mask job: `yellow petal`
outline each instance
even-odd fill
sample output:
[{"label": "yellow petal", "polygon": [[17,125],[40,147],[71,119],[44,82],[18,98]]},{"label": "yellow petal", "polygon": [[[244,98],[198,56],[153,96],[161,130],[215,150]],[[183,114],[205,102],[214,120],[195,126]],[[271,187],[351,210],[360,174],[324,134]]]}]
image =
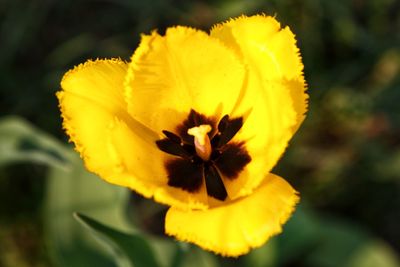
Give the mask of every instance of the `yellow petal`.
[{"label": "yellow petal", "polygon": [[115,184],[128,187],[147,197],[155,197],[159,202],[183,208],[192,208],[203,209],[207,207],[207,197],[204,189],[196,194],[191,194],[178,188],[173,188],[167,185],[168,181],[164,166],[166,154],[157,149],[155,142],[161,137],[156,134],[129,115],[126,110],[126,104],[123,98],[123,83],[127,67],[125,63],[119,60],[98,60],[88,62],[77,67],[65,75],[61,84],[63,90],[57,93],[64,121],[63,125],[83,158],[87,168],[109,182]]},{"label": "yellow petal", "polygon": [[123,83],[127,68],[126,64],[120,60],[114,59],[112,60],[105,60],[89,61],[78,66],[64,75],[61,83],[62,91],[58,92],[57,94],[63,119],[63,126],[83,158],[88,169],[102,176],[106,176],[113,172],[113,163],[108,152],[108,148],[104,141],[107,130],[110,124],[116,116],[124,117],[126,107],[123,97]]},{"label": "yellow petal", "polygon": [[245,147],[251,158],[250,162],[240,174],[239,178],[231,180],[224,178],[224,183],[231,199],[235,199],[250,194],[259,184],[265,178],[264,174],[272,169],[283,154],[293,134],[293,129],[296,123],[296,114],[294,110],[289,91],[286,84],[278,81],[265,83],[262,84],[256,79],[249,78],[249,87],[268,87],[268,90],[260,90],[258,95],[254,96],[252,103],[247,105],[252,105],[251,109],[241,129],[236,135],[233,140],[240,141],[245,141]]},{"label": "yellow petal", "polygon": [[132,123],[128,124],[121,120],[115,119],[109,128],[109,132],[104,137],[104,142],[108,144],[110,153],[114,163],[114,173],[111,177],[106,178],[109,182],[128,187],[137,191],[147,197],[151,197],[155,189],[159,186],[167,183],[165,171],[163,166],[164,154],[154,145],[157,138],[156,134],[154,139],[148,136],[145,139],[136,128],[131,129]]},{"label": "yellow petal", "polygon": [[139,47],[133,56],[129,68],[125,85],[129,112],[134,117],[159,133],[163,130],[173,131],[187,116],[191,108],[208,116],[230,114],[242,87],[244,76],[244,69],[234,52],[224,46],[220,41],[210,37],[204,32],[185,27],[168,28],[164,37],[154,32],[149,36],[143,36]]},{"label": "yellow petal", "polygon": [[[210,34],[211,36],[220,40],[227,46],[234,50],[248,66],[250,68],[249,73],[264,83],[270,80],[277,80],[290,84],[296,83],[296,86],[289,86],[289,91],[297,116],[297,121],[293,128],[294,133],[304,119],[304,115],[307,110],[307,101],[306,86],[303,75],[303,66],[294,35],[288,27],[281,29],[280,24],[273,17],[261,15],[257,15],[249,17],[243,16],[218,25],[214,26]],[[253,92],[249,92],[249,87],[244,94],[249,95],[243,98],[253,99]],[[247,107],[246,100],[244,100],[241,106]],[[261,89],[268,89],[268,86],[262,86]]]},{"label": "yellow petal", "polygon": [[304,120],[308,107],[308,96],[304,91],[306,87],[305,82],[303,78],[298,78],[300,79],[285,80],[284,83],[286,83],[285,87],[289,88],[289,91],[293,100],[293,105],[296,111],[297,115],[297,119],[296,123],[293,127],[292,130],[294,134],[298,129]]},{"label": "yellow petal", "polygon": [[246,65],[248,70],[242,96],[235,107],[233,114],[237,116],[246,115],[246,120],[240,132],[235,137],[236,141],[246,140],[246,147],[252,159],[240,177],[233,181],[225,180],[226,187],[231,198],[239,197],[250,193],[263,179],[262,173],[270,171],[282,155],[289,141],[302,122],[307,108],[305,89],[305,84],[302,71],[303,67],[294,36],[288,27],[281,29],[279,24],[273,17],[259,16],[245,17],[245,16],[215,26],[211,32],[211,36],[220,40],[227,46],[234,50]]},{"label": "yellow petal", "polygon": [[255,190],[253,194],[222,206],[202,211],[198,210],[184,211],[174,207],[169,208],[166,216],[165,229],[167,234],[175,236],[177,239],[194,243],[207,250],[210,250],[225,256],[238,256],[246,253],[252,248],[258,247],[262,245],[272,236],[282,231],[282,226],[288,219],[294,209],[294,207],[298,200],[297,192],[282,178],[273,174],[269,174],[260,186]]},{"label": "yellow petal", "polygon": [[220,40],[233,49],[250,65],[254,65],[264,68],[259,70],[266,79],[273,79],[280,78],[290,79],[302,77],[303,66],[294,35],[287,26],[282,30],[279,23],[272,17],[259,15],[249,17],[243,16],[214,26],[210,34],[211,36]]}]

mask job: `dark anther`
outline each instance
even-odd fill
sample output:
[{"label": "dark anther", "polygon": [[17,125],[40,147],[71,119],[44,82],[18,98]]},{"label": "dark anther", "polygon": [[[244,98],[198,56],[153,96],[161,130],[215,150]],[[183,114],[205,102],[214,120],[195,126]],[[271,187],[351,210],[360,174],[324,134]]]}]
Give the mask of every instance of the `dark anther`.
[{"label": "dark anther", "polygon": [[[189,192],[197,192],[201,187],[204,181],[208,195],[222,201],[227,198],[227,192],[222,179],[228,179],[232,180],[238,177],[240,173],[251,160],[243,142],[231,142],[232,139],[242,127],[243,123],[242,117],[230,119],[228,115],[223,116],[217,125],[215,118],[208,117],[193,110],[191,110],[187,118],[176,129],[175,133],[164,130],[163,134],[167,137],[156,142],[157,147],[162,151],[178,157],[165,162],[165,166],[168,176],[168,185],[180,188]],[[212,126],[212,131],[207,134],[210,139],[212,151],[209,159],[205,161],[197,155],[193,136],[188,135],[187,131],[191,128],[205,124]]]},{"label": "dark anther", "polygon": [[176,143],[180,143],[179,144],[181,143],[181,138],[177,135],[171,132],[164,130],[162,131],[165,136],[172,141]]},{"label": "dark anther", "polygon": [[185,158],[190,158],[191,156],[191,154],[180,144],[170,140],[171,139],[164,139],[160,140],[157,140],[156,143],[158,148],[162,151],[172,155],[179,156]]},{"label": "dark anther", "polygon": [[221,133],[225,131],[229,118],[229,115],[225,115],[220,121],[218,125],[218,131]]},{"label": "dark anther", "polygon": [[224,185],[221,177],[218,172],[218,171],[213,164],[206,164],[204,170],[204,174],[207,193],[208,195],[213,197],[219,200],[225,200],[227,196],[227,192]]},{"label": "dark anther", "polygon": [[236,134],[241,128],[243,124],[243,120],[240,116],[239,118],[235,118],[231,120],[227,119],[223,124],[224,130],[220,132],[219,141],[217,146],[220,147],[228,143]]}]

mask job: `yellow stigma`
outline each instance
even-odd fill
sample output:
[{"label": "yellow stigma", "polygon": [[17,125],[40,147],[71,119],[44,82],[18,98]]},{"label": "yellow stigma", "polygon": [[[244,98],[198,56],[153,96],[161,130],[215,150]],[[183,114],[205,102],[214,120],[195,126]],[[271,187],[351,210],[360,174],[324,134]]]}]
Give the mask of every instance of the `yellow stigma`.
[{"label": "yellow stigma", "polygon": [[208,134],[212,129],[213,128],[209,125],[202,125],[188,129],[187,133],[190,135],[194,136],[194,139],[195,149],[198,156],[205,161],[208,161],[210,157],[212,150],[211,144],[209,139]]}]

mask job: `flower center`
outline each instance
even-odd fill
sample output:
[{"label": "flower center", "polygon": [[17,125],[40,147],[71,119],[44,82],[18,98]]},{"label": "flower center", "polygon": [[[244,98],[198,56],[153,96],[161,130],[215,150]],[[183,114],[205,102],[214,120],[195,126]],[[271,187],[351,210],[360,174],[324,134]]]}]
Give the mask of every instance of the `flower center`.
[{"label": "flower center", "polygon": [[157,147],[164,152],[174,156],[166,160],[165,166],[168,177],[168,185],[180,188],[189,192],[195,192],[199,191],[204,183],[205,184],[208,195],[219,200],[225,200],[227,197],[227,191],[225,187],[224,180],[232,180],[236,179],[244,168],[251,160],[251,159],[245,147],[245,142],[230,141],[241,128],[243,124],[243,120],[241,117],[230,119],[228,115],[223,116],[217,125],[216,120],[191,110],[186,120],[177,126],[175,133],[164,130],[163,132],[166,138],[156,141]]},{"label": "flower center", "polygon": [[210,125],[204,124],[199,126],[198,126],[188,129],[187,133],[192,136],[194,136],[194,143],[196,152],[199,157],[205,161],[209,161],[212,150],[210,139],[207,134],[213,129]]}]

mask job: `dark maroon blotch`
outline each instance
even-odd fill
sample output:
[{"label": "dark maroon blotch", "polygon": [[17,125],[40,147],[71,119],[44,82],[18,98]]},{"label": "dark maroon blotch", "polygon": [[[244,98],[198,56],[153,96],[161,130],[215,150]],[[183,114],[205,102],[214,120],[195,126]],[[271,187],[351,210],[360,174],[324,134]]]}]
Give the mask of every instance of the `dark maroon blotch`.
[{"label": "dark maroon blotch", "polygon": [[[228,115],[223,116],[217,125],[215,119],[204,115],[197,112],[192,109],[183,123],[176,128],[176,134],[165,130],[163,132],[166,138],[156,141],[156,144],[159,149],[169,154],[180,157],[165,162],[165,166],[168,176],[168,185],[179,188],[189,192],[197,192],[201,187],[204,179],[207,192],[208,195],[223,201],[227,198],[227,192],[222,179],[221,175],[232,180],[238,177],[240,173],[251,160],[243,142],[231,142],[231,140],[241,128],[243,124],[242,117],[230,119]],[[207,161],[203,161],[196,153],[193,136],[187,134],[188,129],[198,126],[204,124],[212,125],[212,131],[208,134],[211,140],[212,149],[211,158]]]},{"label": "dark maroon blotch", "polygon": [[201,186],[203,179],[203,164],[194,164],[189,160],[177,158],[177,159],[168,160],[165,165],[168,175],[168,185],[175,187],[177,187],[189,192],[195,192],[199,190]]},{"label": "dark maroon blotch", "polygon": [[244,146],[243,142],[239,143],[231,143],[224,146],[219,157],[214,161],[217,167],[223,175],[229,179],[233,179],[237,178],[239,174],[244,168],[251,160],[251,158],[248,153]]}]

